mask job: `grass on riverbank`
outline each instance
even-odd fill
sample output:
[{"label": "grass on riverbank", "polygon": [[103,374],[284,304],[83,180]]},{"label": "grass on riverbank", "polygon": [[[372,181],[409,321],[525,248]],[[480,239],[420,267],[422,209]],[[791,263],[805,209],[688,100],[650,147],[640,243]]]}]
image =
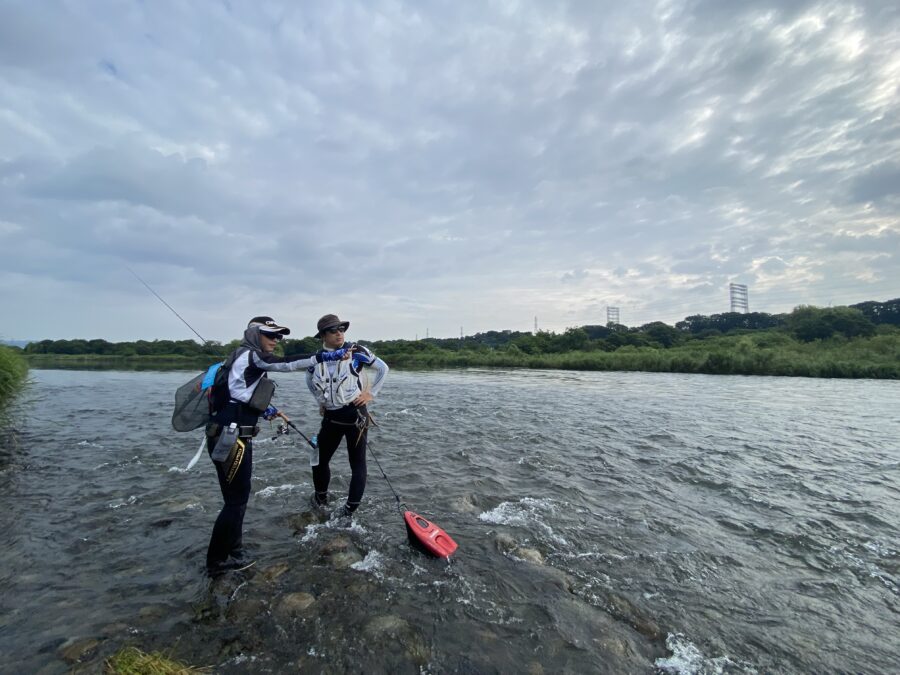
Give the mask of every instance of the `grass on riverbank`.
[{"label": "grass on riverbank", "polygon": [[27,375],[28,363],[19,351],[0,345],[0,407],[6,404],[20,389]]},{"label": "grass on riverbank", "polygon": [[470,366],[613,371],[634,371],[818,377],[900,379],[900,334],[881,335],[850,340],[842,338],[806,343],[794,340],[784,334],[767,332],[753,335],[733,335],[694,341],[667,349],[625,346],[613,352],[595,351],[575,351],[556,354],[528,355],[515,348],[501,349],[488,352],[461,351],[457,352],[422,352],[390,355],[389,364],[404,367],[449,367]]},{"label": "grass on riverbank", "polygon": [[27,354],[27,360],[29,365],[34,368],[71,369],[107,369],[146,370],[202,370],[213,364],[217,358],[213,356],[154,355],[152,356],[127,356],[92,354]]},{"label": "grass on riverbank", "polygon": [[210,668],[197,668],[185,665],[169,658],[158,652],[146,653],[134,647],[125,647],[106,660],[106,672],[112,675],[191,675],[211,672]]}]

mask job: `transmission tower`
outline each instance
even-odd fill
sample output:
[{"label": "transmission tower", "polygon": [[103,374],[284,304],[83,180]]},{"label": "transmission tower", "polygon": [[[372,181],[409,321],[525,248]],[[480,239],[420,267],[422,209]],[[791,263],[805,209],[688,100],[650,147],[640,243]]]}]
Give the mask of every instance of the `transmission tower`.
[{"label": "transmission tower", "polygon": [[534,318],[534,334],[536,335],[538,332],[538,318],[536,315]]},{"label": "transmission tower", "polygon": [[607,306],[607,325],[612,324],[620,324],[620,319],[619,308],[615,307]]},{"label": "transmission tower", "polygon": [[749,313],[748,298],[748,289],[747,285],[741,284],[729,283],[730,299],[730,312]]}]

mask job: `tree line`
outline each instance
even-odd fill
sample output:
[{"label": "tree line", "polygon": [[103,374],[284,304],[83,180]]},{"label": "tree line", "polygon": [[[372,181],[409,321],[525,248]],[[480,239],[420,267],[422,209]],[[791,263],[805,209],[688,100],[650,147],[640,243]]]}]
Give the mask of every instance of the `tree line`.
[{"label": "tree line", "polygon": [[[634,327],[619,324],[591,325],[570,328],[561,333],[550,332],[490,331],[460,338],[428,338],[420,340],[392,340],[367,342],[383,357],[432,352],[488,353],[495,350],[531,355],[558,354],[581,351],[614,352],[624,347],[666,349],[719,336],[762,331],[776,331],[804,343],[836,337],[849,339],[871,337],[880,330],[888,332],[900,329],[900,298],[882,302],[870,301],[848,306],[822,308],[810,306],[801,306],[786,314],[728,312],[714,315],[690,315],[673,326],[657,321]],[[169,356],[223,358],[239,345],[239,339],[228,343],[210,342],[200,344],[193,340],[144,340],[114,343],[101,339],[73,339],[69,340],[45,340],[29,343],[23,350],[26,355],[50,354],[63,355],[98,355],[114,357],[165,357]],[[321,342],[309,336],[300,339],[286,339],[279,348],[285,355],[310,354],[321,348]]]}]

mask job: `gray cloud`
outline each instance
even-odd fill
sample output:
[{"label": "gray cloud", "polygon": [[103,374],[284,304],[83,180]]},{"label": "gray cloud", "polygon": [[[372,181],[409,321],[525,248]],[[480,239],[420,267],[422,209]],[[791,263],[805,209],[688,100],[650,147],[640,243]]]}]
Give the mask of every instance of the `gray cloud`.
[{"label": "gray cloud", "polygon": [[[100,291],[118,285],[130,305],[157,302],[121,272],[127,263],[227,339],[235,328],[209,309],[210,303],[252,315],[275,294],[299,317],[333,311],[355,314],[354,325],[376,337],[448,334],[505,327],[529,330],[537,313],[544,328],[561,329],[580,320],[596,323],[605,303],[622,306],[624,321],[635,324],[727,309],[727,283],[748,282],[756,308],[779,312],[801,302],[855,301],[898,294],[898,199],[897,49],[900,19],[893,3],[769,2],[739,4],[664,1],[633,7],[577,2],[540,6],[338,2],[319,6],[146,3],[107,7],[101,16],[89,7],[16,4],[0,6],[0,226],[0,242],[19,251],[8,263],[10,289],[35,288],[28,303],[5,293],[1,309],[40,313],[38,337],[84,334],[76,314],[54,321],[61,284]],[[139,314],[129,316],[131,335],[164,336]]]}]

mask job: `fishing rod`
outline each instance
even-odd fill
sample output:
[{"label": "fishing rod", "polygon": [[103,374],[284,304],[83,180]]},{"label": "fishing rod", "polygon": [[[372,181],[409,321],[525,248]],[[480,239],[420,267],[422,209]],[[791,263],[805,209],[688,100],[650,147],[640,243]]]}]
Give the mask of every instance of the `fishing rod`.
[{"label": "fishing rod", "polygon": [[303,438],[308,443],[311,448],[317,449],[319,447],[303,433],[286,415],[273,406],[270,405],[262,414],[263,418],[269,421],[277,417],[283,420]]},{"label": "fishing rod", "polygon": [[205,345],[209,342],[202,336],[172,307],[132,269],[126,265],[126,268],[156,297],[171,311],[195,334],[199,337]]}]

